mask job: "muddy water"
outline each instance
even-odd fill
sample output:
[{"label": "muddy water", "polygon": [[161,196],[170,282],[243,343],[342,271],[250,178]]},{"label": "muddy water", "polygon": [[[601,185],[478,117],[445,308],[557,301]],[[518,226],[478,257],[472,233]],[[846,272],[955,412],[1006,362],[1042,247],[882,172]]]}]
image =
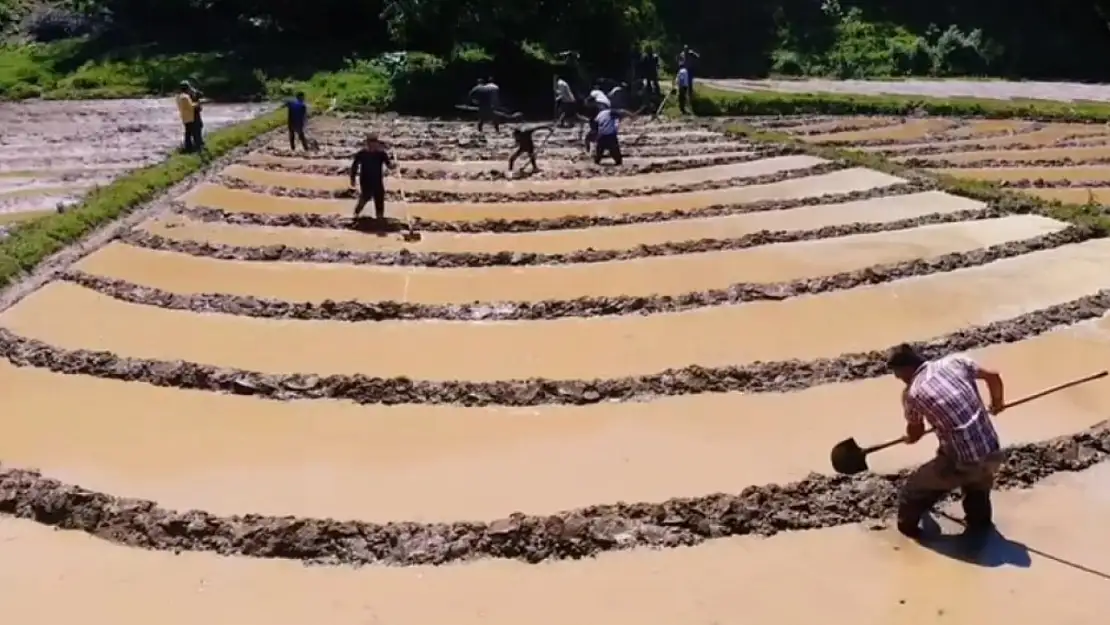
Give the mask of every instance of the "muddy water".
[{"label": "muddy water", "polygon": [[1004,132],[1018,133],[1025,132],[1033,125],[1029,122],[1020,120],[991,120],[977,120],[970,122],[966,127],[952,129],[945,134],[946,138],[972,138],[980,135]]},{"label": "muddy water", "polygon": [[[21,390],[9,396],[0,417],[0,454],[8,465],[39,467],[51,475],[98,490],[153,499],[169,507],[202,509],[222,514],[257,513],[387,521],[401,519],[431,521],[497,518],[515,510],[537,514],[614,501],[661,501],[671,497],[738,491],[748,485],[799,480],[812,471],[828,473],[828,448],[849,435],[865,443],[883,441],[900,433],[899,385],[892,377],[823,386],[786,394],[710,394],[664,398],[649,402],[525,408],[465,408],[446,406],[364,406],[332,401],[277,402],[59,374],[0,363],[0,385]],[[987,348],[972,355],[1004,374],[1009,398],[1014,399],[1103,368],[1110,339],[1110,320],[1103,319],[1018,343]],[[1076,387],[1004,413],[998,423],[1006,444],[1041,440],[1083,429],[1110,415],[1110,383],[1103,381]],[[889,472],[928,458],[932,443],[894,448],[872,457],[872,469]]]},{"label": "muddy water", "polygon": [[[52,283],[0,315],[0,324],[20,334],[64,347],[106,350],[128,356],[189,361],[269,372],[353,373],[444,380],[486,380],[532,378],[587,379],[651,373],[687,365],[723,366],[760,360],[809,359],[884,347],[903,341],[924,339],[965,327],[1012,317],[1110,287],[1105,265],[1110,256],[1110,240],[1096,240],[964,270],[821,295],[657,315],[518,322],[400,322],[354,323],[272,320],[213,314],[201,315],[122,302],[72,284]],[[82,323],[72,323],[73,310],[82,310]],[[789,328],[789,332],[766,332],[770,328]]]},{"label": "muddy water", "polygon": [[877,128],[865,130],[842,132],[810,136],[802,139],[809,142],[820,143],[835,141],[865,141],[891,139],[904,140],[923,138],[929,134],[946,130],[955,126],[958,122],[954,120],[939,118],[926,119],[909,121],[899,126]]},{"label": "muddy water", "polygon": [[[503,170],[502,164],[494,161],[453,161],[431,160],[405,160],[398,165],[404,169],[413,169],[468,173],[485,172],[492,170]],[[346,168],[351,164],[348,159],[324,160],[312,160],[278,156],[262,152],[253,152],[240,159],[241,163],[247,165],[270,164],[280,164],[294,167],[306,164]],[[711,157],[737,157],[751,155],[749,151],[737,151],[668,157],[624,158],[625,166],[632,166],[679,161],[702,160]],[[598,166],[589,161],[571,162],[559,160],[547,165],[560,169],[607,169],[607,165]]]},{"label": "muddy water", "polygon": [[102,618],[121,625],[148,624],[155,613],[161,625],[241,625],[245,623],[301,625],[305,623],[419,625],[448,622],[460,625],[562,625],[573,622],[649,625],[684,623],[819,622],[829,625],[887,625],[891,623],[945,623],[971,625],[989,622],[1036,622],[1099,625],[1105,622],[1105,579],[1097,572],[1110,569],[1105,527],[1110,508],[1103,493],[1110,472],[1103,468],[1057,477],[1032,491],[999,493],[996,497],[996,518],[1004,539],[994,539],[975,565],[899,538],[893,530],[858,526],[786,534],[767,539],[748,537],[712,541],[693,548],[613,553],[594,559],[533,565],[498,560],[435,568],[373,568],[303,567],[300,563],[235,559],[192,553],[176,555],[119,548],[78,533],[58,532],[24,521],[0,520],[0,556],[19,565],[0,572],[5,612],[14,622],[41,625]]},{"label": "muddy water", "polygon": [[947,213],[983,208],[983,203],[940,192],[925,192],[916,194],[714,218],[688,219],[632,225],[511,234],[460,234],[424,232],[420,242],[406,242],[397,236],[369,236],[363,233],[334,230],[275,227],[259,227],[199,222],[180,216],[172,216],[143,224],[146,230],[172,239],[205,241],[224,244],[250,246],[280,245],[309,248],[325,248],[360,251],[408,249],[423,252],[485,252],[564,253],[591,248],[600,250],[625,249],[636,246],[711,238],[734,238],[764,230],[806,230],[851,223],[880,223],[913,218],[936,213]]},{"label": "muddy water", "polygon": [[105,247],[78,263],[80,270],[180,293],[223,293],[266,297],[289,301],[362,300],[388,300],[427,303],[456,303],[566,299],[584,296],[676,294],[727,287],[738,282],[773,282],[826,275],[877,265],[971,250],[1057,231],[1067,224],[1037,216],[1016,216],[986,221],[938,225],[894,232],[862,235],[807,242],[777,244],[735,251],[689,254],[613,262],[552,266],[443,269],[226,261],[137,248],[118,243]]},{"label": "muddy water", "polygon": [[[1029,133],[1018,133],[1013,135],[988,139],[980,139],[974,138],[956,141],[943,142],[943,145],[952,147],[955,152],[960,146],[971,145],[981,145],[996,146],[1002,149],[1010,145],[1047,145],[1068,137],[1080,137],[1102,135],[1107,134],[1107,129],[1102,125],[1069,124],[1049,125],[1051,126]],[[935,143],[918,143],[893,146],[871,147],[864,149],[870,151],[898,150],[939,145]]]},{"label": "muddy water", "polygon": [[[520,192],[566,190],[619,190],[647,188],[758,176],[812,167],[828,161],[824,159],[803,155],[770,158],[744,163],[706,167],[644,175],[556,180],[478,181],[407,179],[403,177],[392,177],[388,183],[391,188],[407,191],[432,190],[479,193],[496,193],[511,194]],[[349,179],[344,176],[327,176],[293,173],[284,173],[232,164],[222,171],[226,175],[253,183],[292,188],[333,190],[349,188]]]},{"label": "muddy water", "polygon": [[1014,180],[1039,179],[1054,181],[1072,180],[1097,181],[1110,180],[1110,166],[1075,166],[1073,167],[1022,167],[937,169],[929,170],[938,173],[963,178],[996,181],[1010,181]]},{"label": "muddy water", "polygon": [[[478,221],[486,219],[539,219],[573,215],[601,215],[645,213],[658,211],[691,209],[721,204],[748,203],[766,200],[781,200],[852,192],[884,187],[904,182],[901,178],[862,168],[853,168],[820,175],[762,185],[755,185],[708,191],[600,200],[533,202],[486,204],[480,203],[387,203],[387,213],[393,216],[454,221]],[[180,198],[189,205],[213,207],[233,211],[285,214],[303,213],[350,214],[354,200],[311,200],[280,197],[204,184]]]}]

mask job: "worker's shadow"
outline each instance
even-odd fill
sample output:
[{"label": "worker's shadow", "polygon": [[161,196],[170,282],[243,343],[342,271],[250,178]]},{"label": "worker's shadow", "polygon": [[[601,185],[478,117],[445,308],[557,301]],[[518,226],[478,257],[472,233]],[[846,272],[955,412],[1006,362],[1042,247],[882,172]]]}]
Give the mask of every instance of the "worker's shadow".
[{"label": "worker's shadow", "polygon": [[371,218],[361,218],[352,220],[347,227],[351,230],[365,234],[372,234],[380,237],[384,237],[390,234],[404,231],[407,227],[403,224],[389,219],[383,221]]},{"label": "worker's shadow", "polygon": [[[973,551],[969,550],[958,534],[946,533],[930,514],[923,519],[923,528],[927,537],[920,541],[921,546],[952,559],[984,567],[993,568],[1005,566],[1012,566],[1020,568],[1029,568],[1032,563],[1029,549],[1025,544],[1009,539],[996,530],[992,531],[985,545],[980,549]],[[947,517],[953,520],[960,522],[952,517]]]}]

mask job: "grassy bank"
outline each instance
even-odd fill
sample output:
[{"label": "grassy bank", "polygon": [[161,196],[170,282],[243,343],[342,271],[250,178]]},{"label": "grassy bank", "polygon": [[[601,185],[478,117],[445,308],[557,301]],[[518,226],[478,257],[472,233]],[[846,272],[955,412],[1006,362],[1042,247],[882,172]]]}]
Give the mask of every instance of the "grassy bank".
[{"label": "grassy bank", "polygon": [[1104,122],[1110,121],[1110,105],[1097,103],[1073,103],[1019,100],[1014,101],[971,98],[938,98],[892,95],[863,95],[820,93],[806,94],[766,92],[735,92],[716,89],[701,85],[697,89],[693,105],[695,113],[701,116],[743,116],[816,114],[839,115],[884,115],[901,116],[919,114],[962,117],[1004,118],[1019,118],[1043,121]]},{"label": "grassy bank", "polygon": [[9,236],[0,242],[0,288],[6,287],[51,255],[76,242],[95,230],[134,211],[171,187],[203,169],[210,161],[246,144],[260,135],[284,123],[284,116],[279,112],[269,114],[210,133],[206,138],[208,153],[204,155],[176,153],[161,163],[134,171],[117,179],[110,184],[90,192],[79,205],[62,214],[53,214],[35,218],[13,226]]}]

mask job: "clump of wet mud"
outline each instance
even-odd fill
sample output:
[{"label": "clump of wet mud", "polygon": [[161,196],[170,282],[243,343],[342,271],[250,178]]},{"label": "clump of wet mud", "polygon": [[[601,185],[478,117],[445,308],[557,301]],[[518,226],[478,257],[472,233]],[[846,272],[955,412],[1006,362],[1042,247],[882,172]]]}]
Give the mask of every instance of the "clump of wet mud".
[{"label": "clump of wet mud", "polygon": [[[737,283],[724,288],[670,295],[616,296],[586,296],[564,300],[478,302],[463,304],[427,304],[393,301],[362,302],[358,301],[291,302],[274,299],[225,294],[181,294],[73,270],[63,274],[61,278],[129,303],[201,313],[219,313],[261,318],[358,322],[411,319],[470,320],[535,320],[613,315],[673,313],[697,308],[755,301],[779,300],[890,282],[896,280],[963,269],[1083,241],[1099,236],[1093,229],[1074,227],[1057,232],[968,252],[952,253],[932,258],[880,265],[824,276],[772,283]],[[743,241],[744,247],[767,244],[756,236]],[[792,233],[768,233],[766,238]],[[464,257],[457,266],[470,266]],[[657,245],[671,254],[673,248]],[[827,234],[810,230],[810,234]]]},{"label": "clump of wet mud", "polygon": [[[445,203],[462,202],[503,203],[618,199],[622,198],[716,190],[776,183],[794,179],[820,175],[849,168],[849,163],[838,161],[818,164],[812,167],[776,172],[771,174],[637,188],[617,189],[561,189],[546,191],[508,189],[499,192],[430,190],[412,190],[402,191],[387,188],[387,199],[424,203]],[[328,190],[265,185],[250,182],[231,176],[221,176],[218,183],[228,188],[275,196],[305,199],[354,199],[359,192],[351,188]]]},{"label": "clump of wet mud", "polygon": [[[934,181],[923,178],[865,190],[843,193],[807,196],[785,200],[765,200],[748,203],[711,205],[706,207],[664,210],[640,213],[621,213],[609,215],[566,215],[552,218],[486,219],[466,221],[425,220],[418,217],[412,219],[412,227],[426,232],[475,233],[518,233],[651,223],[686,219],[707,218],[835,204],[906,195],[934,190],[938,187]],[[316,213],[279,214],[242,212],[202,206],[189,206],[179,201],[173,205],[178,213],[191,219],[208,222],[271,227],[290,227],[383,232],[396,232],[410,229],[408,223],[389,219],[384,226],[363,222],[357,222],[346,216]]]},{"label": "clump of wet mud", "polygon": [[[799,148],[784,148],[748,154],[712,155],[697,158],[616,166],[590,164],[581,166],[568,165],[557,163],[553,165],[543,164],[540,172],[531,172],[527,165],[516,173],[493,167],[479,171],[465,171],[400,167],[397,176],[408,179],[429,180],[511,181],[520,179],[533,180],[574,180],[618,176],[636,176],[750,162],[767,158],[802,153]],[[335,176],[349,176],[349,166],[322,164],[307,161],[303,163],[277,162],[249,163],[249,167],[273,171]]]},{"label": "clump of wet mud", "polygon": [[[433,148],[421,149],[393,149],[393,156],[401,162],[408,161],[507,161],[514,148],[508,144],[464,149],[448,149],[440,145]],[[662,158],[709,155],[727,152],[743,151],[752,148],[751,143],[740,143],[733,140],[714,143],[706,143],[694,145],[670,144],[663,146],[654,146],[635,144],[633,139],[621,145],[627,157]],[[354,150],[328,148],[310,152],[293,151],[276,146],[262,148],[263,153],[280,157],[310,160],[348,160],[352,158]],[[579,148],[568,148],[544,149],[544,154],[557,153],[560,158],[571,157],[571,160],[589,161],[591,156],[583,153]]]},{"label": "clump of wet mud", "polygon": [[[771,536],[781,532],[825,528],[887,518],[896,511],[898,486],[908,477],[908,470],[892,475],[828,476],[815,474],[798,482],[747,487],[737,494],[724,493],[651,502],[599,505],[547,515],[513,514],[491,522],[465,521],[446,523],[394,522],[383,524],[355,521],[254,515],[221,517],[202,511],[178,511],[162,508],[152,501],[117,497],[63,483],[30,470],[8,469],[0,472],[0,512],[58,528],[83,532],[115,544],[152,550],[214,552],[222,555],[296,560],[323,565],[436,565],[487,558],[512,559],[530,563],[593,557],[605,552],[638,548],[673,548],[699,544],[712,539],[748,535]],[[1082,471],[1110,458],[1110,427],[1103,423],[1079,433],[1043,442],[1006,448],[1006,461],[996,477],[1000,489],[1029,488],[1054,473]]]},{"label": "clump of wet mud", "polygon": [[1077,157],[1026,159],[1005,159],[993,158],[970,161],[955,161],[944,159],[931,159],[912,157],[901,160],[900,163],[908,167],[922,168],[953,169],[1013,168],[1031,168],[1052,167],[1056,168],[1089,166],[1110,164],[1110,155],[1101,157]]},{"label": "clump of wet mud", "polygon": [[[131,358],[108,352],[65,349],[0,328],[0,355],[16,366],[31,366],[57,372],[152,384],[157,386],[257,396],[279,400],[340,398],[362,404],[434,404],[528,406],[548,404],[584,405],[608,401],[630,401],[664,395],[682,395],[715,392],[782,392],[826,384],[873,378],[887,374],[886,358],[890,348],[806,361],[797,360],[761,362],[725,367],[688,366],[646,375],[608,379],[564,380],[537,378],[486,382],[413,380],[407,377],[380,378],[362,375],[318,375],[311,373],[270,374],[189,362]],[[1104,316],[1110,309],[1110,289],[1089,296],[991,324],[967,328],[920,343],[919,348],[927,358],[1003,343],[1016,342],[1058,327]]]}]

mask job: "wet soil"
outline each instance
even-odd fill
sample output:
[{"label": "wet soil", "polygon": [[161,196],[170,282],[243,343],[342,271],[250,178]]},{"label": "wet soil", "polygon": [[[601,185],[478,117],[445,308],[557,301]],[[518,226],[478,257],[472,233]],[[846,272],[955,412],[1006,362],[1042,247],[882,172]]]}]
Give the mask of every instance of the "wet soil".
[{"label": "wet soil", "polygon": [[887,150],[879,150],[879,153],[889,156],[914,156],[941,155],[957,152],[962,153],[966,152],[1040,150],[1056,148],[1081,147],[1096,147],[1110,145],[1110,138],[1104,138],[1094,135],[1083,135],[1079,138],[1065,139],[1054,141],[1035,143],[985,143],[961,142],[957,144],[949,143],[939,143],[935,145],[921,146],[914,148],[902,148]]},{"label": "wet soil", "polygon": [[[648,223],[686,219],[716,217],[840,203],[913,194],[936,189],[936,183],[925,178],[909,182],[852,192],[809,196],[785,200],[766,200],[748,203],[712,205],[707,207],[638,213],[626,213],[610,215],[569,215],[543,219],[488,219],[469,221],[442,221],[413,218],[412,228],[419,231],[463,233],[520,233]],[[383,225],[367,220],[357,222],[346,216],[312,213],[275,214],[242,212],[201,206],[192,207],[178,201],[175,206],[178,213],[198,221],[244,225],[352,230],[379,234],[410,230],[408,223],[390,219]]]},{"label": "wet soil", "polygon": [[[769,184],[794,179],[820,175],[850,168],[852,164],[845,162],[828,162],[805,168],[795,169],[757,176],[749,176],[642,188],[533,191],[516,191],[512,193],[423,190],[402,191],[389,189],[387,180],[387,200],[427,203],[470,202],[493,203],[507,203],[612,199],[715,190]],[[359,192],[353,188],[333,190],[308,189],[258,184],[230,176],[220,176],[219,183],[224,187],[280,197],[288,197],[304,199],[355,199]]]},{"label": "wet soil", "polygon": [[[510,148],[514,145],[511,134],[507,132],[501,135],[489,138],[478,136],[471,137],[383,136],[381,141],[391,150],[404,150],[421,149],[442,150],[446,148],[456,148],[460,149],[473,148],[481,149],[499,145]],[[624,129],[622,136],[626,141],[635,140],[642,146],[665,146],[680,142],[686,144],[713,144],[727,141],[723,136],[689,129],[685,132],[662,133],[654,129],[643,129],[639,131]],[[327,133],[314,135],[314,139],[327,144],[329,149],[347,150],[352,154],[364,145],[364,137],[345,133]],[[583,142],[573,130],[552,136],[547,145],[557,147],[575,147]]]},{"label": "wet soil", "polygon": [[[419,149],[398,149],[393,152],[395,158],[402,162],[407,160],[482,161],[507,161],[513,150],[511,146],[507,144],[477,148],[445,150],[441,145]],[[751,146],[746,143],[740,143],[733,141],[692,145],[687,144],[655,146],[635,143],[636,137],[625,139],[621,146],[629,156],[659,158],[683,156],[693,156],[744,150]],[[311,152],[291,151],[286,148],[271,145],[262,149],[262,152],[280,157],[313,160],[343,160],[352,158],[354,150],[342,149],[323,149]],[[568,160],[589,161],[591,157],[578,150],[570,148],[561,148],[560,157],[575,157]]]},{"label": "wet soil", "polygon": [[1110,180],[1104,179],[1083,180],[1081,179],[1056,179],[1048,180],[1041,178],[1034,178],[1030,179],[1010,180],[991,181],[995,184],[1002,188],[1023,189],[1062,188],[1105,188],[1110,187]]},{"label": "wet soil", "polygon": [[[405,377],[381,378],[362,375],[318,375],[310,373],[270,374],[182,361],[168,361],[123,357],[110,352],[64,349],[0,328],[0,355],[17,366],[32,366],[69,374],[77,374],[177,388],[250,395],[279,400],[310,399],[345,399],[361,404],[433,404],[528,406],[547,404],[591,404],[606,401],[630,401],[664,395],[679,395],[715,392],[782,392],[820,385],[878,377],[887,374],[886,359],[890,348],[806,361],[796,360],[753,363],[741,366],[718,367],[688,366],[646,375],[587,380],[522,379],[487,382],[415,380]],[[1104,316],[1110,309],[1110,289],[1006,320],[966,328],[917,345],[927,359],[995,344],[1016,342],[1061,326]]]},{"label": "wet soil", "polygon": [[1010,159],[989,159],[969,161],[955,161],[943,159],[908,158],[900,162],[903,166],[918,168],[959,169],[1005,168],[1024,167],[1032,168],[1041,167],[1051,167],[1060,168],[1110,164],[1110,155],[1100,157],[1078,158]]},{"label": "wet soil", "polygon": [[[543,161],[540,172],[532,172],[530,165],[518,166],[517,172],[509,172],[502,168],[493,166],[483,171],[453,171],[441,169],[425,169],[400,166],[397,175],[402,178],[424,180],[440,180],[509,181],[525,179],[530,180],[566,180],[618,176],[634,176],[750,162],[772,157],[801,154],[800,148],[784,147],[752,153],[716,156],[712,155],[691,159],[635,164],[593,166],[569,167],[561,163],[550,165]],[[309,163],[250,163],[249,167],[273,171],[335,176],[348,176],[350,170],[348,166]]]},{"label": "wet soil", "polygon": [[[262,318],[358,322],[409,319],[474,320],[541,320],[558,318],[679,312],[696,308],[765,300],[781,300],[802,295],[810,295],[966,268],[1091,239],[1102,235],[1093,229],[1072,227],[1062,231],[966,252],[952,253],[936,257],[874,266],[825,276],[774,283],[738,283],[725,288],[671,295],[584,297],[565,300],[477,302],[470,304],[440,305],[393,301],[362,302],[358,301],[290,302],[267,298],[224,294],[181,294],[71,269],[62,278],[126,302],[200,313],[220,313]],[[670,254],[704,251],[699,244],[708,243],[711,249],[737,249],[775,242],[774,236],[797,241],[799,235],[820,238],[858,233],[857,224],[798,232],[761,233],[740,239],[680,243],[655,246]],[[913,227],[925,223],[950,222],[958,213],[906,221]],[[870,224],[862,231],[889,230],[891,224]],[[991,211],[977,211],[972,217],[983,216]],[[461,258],[459,266],[489,266],[467,264]],[[624,251],[635,254],[644,248]],[[722,243],[733,243],[734,247],[723,247]]]},{"label": "wet soil", "polygon": [[[324,565],[436,565],[487,558],[513,559],[527,562],[594,557],[604,552],[637,548],[675,548],[731,536],[754,535],[770,536],[781,532],[824,528],[886,518],[896,511],[898,489],[910,471],[889,475],[831,476],[815,475],[798,482],[747,487],[737,494],[724,493],[663,501],[599,505],[542,516],[517,513],[489,522],[466,521],[449,523],[394,522],[385,524],[352,521],[254,515],[221,517],[201,511],[166,510],[153,501],[116,497],[61,482],[31,470],[9,469],[0,472],[0,512],[59,528],[84,532],[119,545],[172,552],[195,551],[261,558],[289,559]],[[1110,427],[1105,422],[1082,432],[1044,442],[1010,447],[996,481],[1000,489],[1027,488],[1056,473],[1086,470],[1110,457]]]}]

